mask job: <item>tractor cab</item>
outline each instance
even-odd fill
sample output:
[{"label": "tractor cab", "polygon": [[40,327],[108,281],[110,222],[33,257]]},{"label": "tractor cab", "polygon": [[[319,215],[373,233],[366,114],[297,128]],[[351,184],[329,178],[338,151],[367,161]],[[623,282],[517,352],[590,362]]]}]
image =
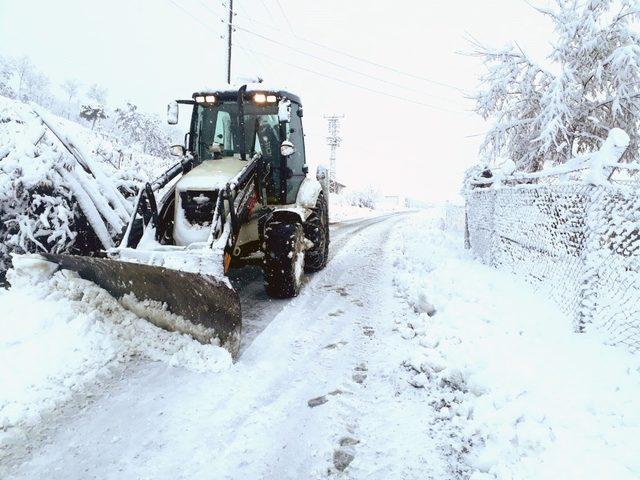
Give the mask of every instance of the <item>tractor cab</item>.
[{"label": "tractor cab", "polygon": [[[307,172],[302,121],[302,104],[297,96],[286,91],[265,89],[259,84],[254,87],[244,86],[236,90],[207,90],[194,93],[191,100],[178,102],[193,105],[190,130],[186,138],[185,147],[193,157],[196,165],[204,163],[209,164],[209,170],[219,168],[226,176],[234,170],[241,170],[246,161],[260,157],[269,170],[266,186],[268,204],[283,205],[295,203],[296,197]],[[169,119],[173,115],[169,105]]]}]

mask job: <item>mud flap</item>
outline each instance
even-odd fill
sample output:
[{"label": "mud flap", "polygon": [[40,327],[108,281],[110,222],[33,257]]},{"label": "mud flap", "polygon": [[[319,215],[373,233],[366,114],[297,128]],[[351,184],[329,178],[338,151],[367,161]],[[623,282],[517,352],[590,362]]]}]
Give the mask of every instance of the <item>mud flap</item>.
[{"label": "mud flap", "polygon": [[[241,328],[241,308],[237,292],[227,284],[211,276],[111,259],[59,254],[42,254],[45,258],[58,264],[61,268],[77,272],[81,278],[94,282],[120,301],[125,307],[162,328],[188,334],[202,343],[211,343],[218,339],[220,345],[228,350],[234,359],[238,352]],[[167,321],[167,316],[153,314],[153,309],[148,310],[131,306],[139,303],[121,300],[128,294],[133,294],[138,301],[148,300],[165,304],[169,312],[175,316],[181,316],[175,321]]]}]

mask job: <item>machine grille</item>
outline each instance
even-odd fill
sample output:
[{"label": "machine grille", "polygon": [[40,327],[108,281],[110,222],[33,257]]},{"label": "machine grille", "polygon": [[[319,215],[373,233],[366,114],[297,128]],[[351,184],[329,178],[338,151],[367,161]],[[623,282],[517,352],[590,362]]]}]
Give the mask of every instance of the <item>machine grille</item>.
[{"label": "machine grille", "polygon": [[182,206],[186,219],[190,224],[207,225],[211,224],[217,200],[218,194],[218,190],[210,191],[195,191],[189,190],[180,193]]}]

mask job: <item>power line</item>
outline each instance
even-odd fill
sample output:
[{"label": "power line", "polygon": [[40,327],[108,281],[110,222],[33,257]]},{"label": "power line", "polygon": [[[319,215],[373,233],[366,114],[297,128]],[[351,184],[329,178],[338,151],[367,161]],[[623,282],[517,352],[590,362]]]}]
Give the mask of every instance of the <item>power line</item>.
[{"label": "power line", "polygon": [[267,14],[272,18],[273,18],[273,15],[271,11],[267,5],[265,1],[266,0],[260,0]]},{"label": "power line", "polygon": [[467,112],[453,110],[441,107],[405,97],[388,93],[380,90],[370,88],[366,86],[354,83],[347,80],[320,72],[295,64],[291,63],[264,53],[256,51],[236,42],[236,46],[241,49],[252,52],[263,57],[282,64],[338,82],[373,93],[404,101],[410,103],[437,110],[453,113],[461,114]]},{"label": "power line", "polygon": [[290,30],[295,38],[296,34],[288,17],[286,12],[281,3],[280,0],[276,0],[276,2]]},{"label": "power line", "polygon": [[317,60],[332,66],[373,80],[382,83],[429,97],[442,100],[453,101],[459,101],[459,99],[454,99],[445,97],[438,95],[427,93],[421,90],[406,86],[395,82],[371,75],[359,70],[315,55],[301,50],[295,47],[283,43],[277,40],[269,38],[261,34],[249,30],[236,24],[235,27],[239,30],[246,32],[258,37],[288,48],[298,53]]},{"label": "power line", "polygon": [[[299,36],[292,31],[293,35],[296,39],[327,50],[370,65],[408,77],[437,85],[455,90],[464,93],[464,89],[451,84],[411,73],[361,57],[313,40]],[[238,15],[256,24],[263,25],[274,30],[279,30],[278,28],[266,22],[259,21],[254,19],[250,19],[245,15]]]},{"label": "power line", "polygon": [[[424,92],[424,91],[412,88],[398,83],[373,76],[354,68],[323,58],[262,34],[241,26],[235,23],[233,28],[255,36],[265,40],[287,48],[297,53],[310,57],[327,64],[373,80],[378,82],[383,83],[426,96],[437,99],[451,101],[459,101],[459,99],[454,99]],[[216,12],[200,0],[198,0],[200,4],[213,14],[217,16],[219,12]],[[227,22],[222,18],[221,23],[226,23],[228,27],[231,22]],[[448,86],[451,88],[462,91],[456,87]],[[296,34],[292,31],[294,37],[299,38]],[[233,16],[238,16],[237,11]],[[241,15],[246,18],[248,17]]]},{"label": "power line", "polygon": [[[375,89],[340,78],[297,65],[244,46],[236,42],[236,46],[246,51],[285,65],[319,76],[341,83],[376,94],[392,98],[424,107],[451,113],[466,113],[441,107],[405,97],[388,93],[380,90]],[[191,18],[208,30],[217,34],[210,26],[191,13],[173,0],[167,0],[182,11]],[[235,28],[241,29],[236,24]]]},{"label": "power line", "polygon": [[190,18],[198,23],[206,29],[218,35],[219,33],[212,29],[210,25],[204,22],[199,18],[187,10],[179,4],[173,0],[166,0],[169,2],[179,9],[184,13],[190,17]]}]

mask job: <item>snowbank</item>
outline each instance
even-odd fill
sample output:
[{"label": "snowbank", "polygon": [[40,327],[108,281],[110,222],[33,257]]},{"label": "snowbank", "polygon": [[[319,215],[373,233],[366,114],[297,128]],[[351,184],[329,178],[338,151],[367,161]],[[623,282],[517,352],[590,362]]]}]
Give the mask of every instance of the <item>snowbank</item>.
[{"label": "snowbank", "polygon": [[416,316],[398,320],[398,329],[410,344],[405,366],[413,373],[411,383],[429,396],[442,419],[458,425],[464,434],[457,444],[473,480],[490,479],[605,478],[636,479],[640,474],[637,440],[640,436],[640,410],[636,407],[640,393],[640,358],[621,349],[605,346],[596,334],[574,334],[570,323],[550,300],[536,296],[529,285],[512,276],[474,262],[464,249],[462,235],[442,232],[439,211],[430,211],[400,224],[392,239],[396,266],[394,281],[399,293],[415,308]]},{"label": "snowbank", "polygon": [[373,217],[382,213],[373,209],[351,205],[342,196],[335,194],[331,194],[329,197],[329,213],[330,223],[337,223],[353,219]]},{"label": "snowbank", "polygon": [[337,194],[333,193],[329,195],[329,211],[330,223],[336,223],[356,219],[368,218],[377,216],[392,212],[406,210],[406,208],[392,207],[383,205],[372,201],[367,203],[371,205],[375,205],[375,209],[359,205],[357,200],[353,198],[355,195],[343,194]]},{"label": "snowbank", "polygon": [[84,387],[107,375],[111,367],[135,357],[142,357],[198,371],[220,371],[231,366],[231,357],[225,349],[211,345],[203,345],[186,336],[161,330],[125,309],[104,290],[68,271],[61,271],[54,273],[56,266],[44,261],[25,257],[16,257],[8,276],[12,286],[10,290],[0,290],[0,303],[3,313],[0,318],[0,432],[22,423],[36,421],[42,413],[50,410],[75,393],[82,393]]}]

